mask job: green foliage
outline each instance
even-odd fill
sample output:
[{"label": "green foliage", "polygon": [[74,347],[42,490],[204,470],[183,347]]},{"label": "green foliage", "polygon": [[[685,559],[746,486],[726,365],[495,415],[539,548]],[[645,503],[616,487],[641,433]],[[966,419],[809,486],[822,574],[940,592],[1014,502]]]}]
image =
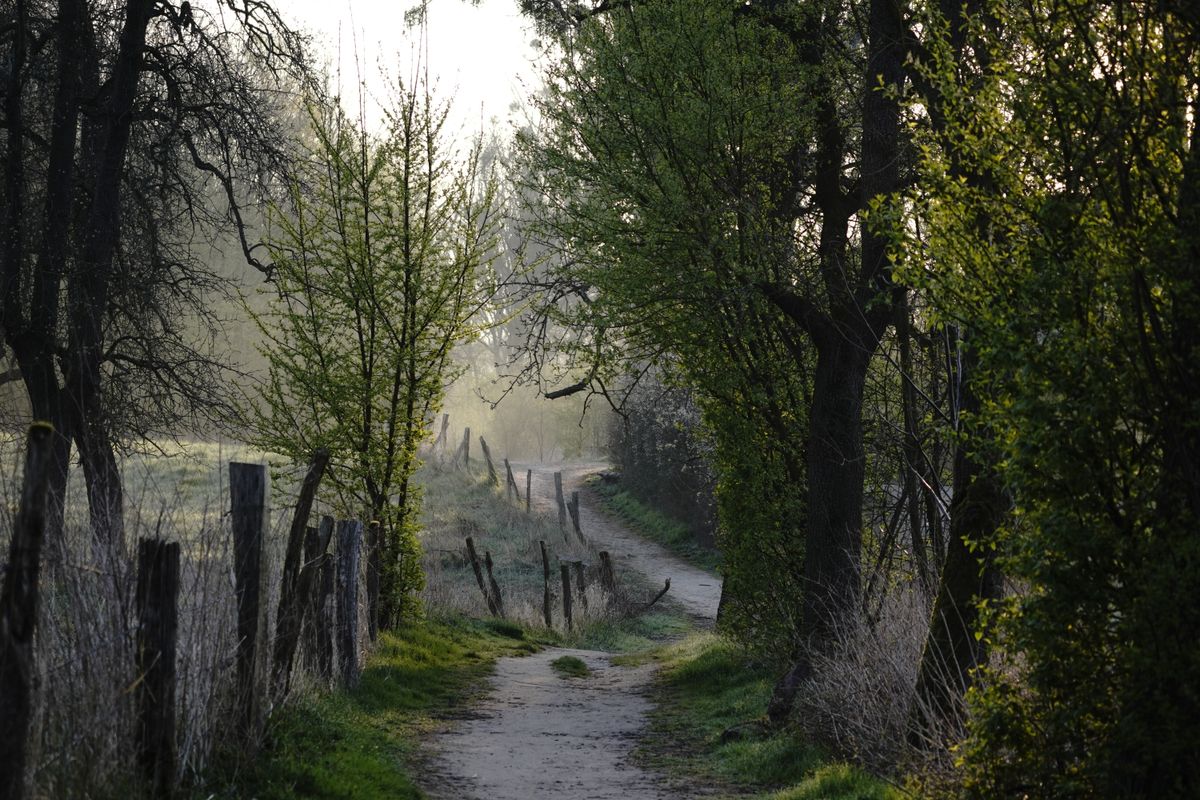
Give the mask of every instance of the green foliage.
[{"label": "green foliage", "polygon": [[224,796],[222,789],[236,787],[237,796],[267,800],[299,797],[360,799],[424,797],[411,778],[418,745],[437,715],[470,702],[496,659],[526,646],[509,637],[493,633],[482,623],[460,619],[407,624],[381,636],[379,648],[369,660],[359,684],[353,691],[309,696],[286,708],[273,719],[267,748],[250,763],[239,763],[237,755],[230,754],[198,796]]},{"label": "green foliage", "polygon": [[450,357],[453,346],[473,335],[469,321],[482,300],[496,232],[495,180],[481,169],[478,145],[460,158],[442,138],[446,107],[435,105],[427,86],[399,87],[382,136],[374,136],[336,110],[311,105],[309,158],[289,188],[289,203],[272,214],[268,242],[275,267],[270,310],[255,315],[269,367],[268,381],[250,407],[257,445],[301,465],[316,447],[327,447],[333,456],[327,482],[336,491],[340,513],[380,520],[385,532],[381,576],[381,621],[394,625],[412,605],[412,593],[423,585],[416,531],[421,496],[410,480],[418,465],[417,450],[456,370]]},{"label": "green foliage", "polygon": [[538,210],[544,239],[561,242],[562,265],[550,275],[565,287],[588,287],[586,303],[567,290],[551,317],[581,334],[561,346],[565,357],[594,366],[594,376],[609,385],[621,385],[627,365],[655,367],[666,377],[694,389],[715,445],[718,470],[725,478],[717,489],[729,608],[747,609],[736,628],[781,654],[790,650],[803,586],[793,579],[800,569],[803,509],[794,498],[804,493],[809,356],[803,338],[759,289],[797,261],[791,217],[781,209],[798,143],[812,132],[808,89],[830,77],[803,66],[787,37],[729,3],[707,0],[693,3],[646,2],[589,21],[561,39],[565,55],[552,67],[540,131],[522,140],[533,193],[548,205]]},{"label": "green foliage", "polygon": [[1197,21],[1185,4],[1068,2],[988,3],[988,14],[971,19],[972,51],[988,64],[976,83],[962,87],[944,26],[925,67],[943,96],[947,130],[941,148],[928,148],[922,190],[914,200],[929,240],[909,243],[910,277],[933,290],[939,314],[967,325],[980,362],[981,430],[1016,501],[1017,511],[1001,540],[1004,567],[1020,592],[993,612],[1000,655],[971,694],[971,731],[959,754],[967,792],[977,797],[1191,797],[1200,791],[1200,769],[1193,752],[1200,735],[1200,652],[1194,633],[1200,626],[1200,539],[1195,534],[1200,517],[1200,284],[1200,200],[1195,189],[1200,163],[1194,119],[1200,54]]},{"label": "green foliage", "polygon": [[[822,751],[799,740],[793,730],[767,732],[753,724],[763,716],[771,691],[773,673],[762,664],[750,661],[745,650],[730,640],[711,634],[697,634],[650,654],[661,666],[662,705],[654,712],[654,733],[673,743],[669,749],[648,745],[648,756],[663,766],[733,787],[780,791],[769,796],[783,800],[812,797],[833,800],[890,800],[898,795],[885,784],[845,764],[830,764]],[[743,735],[722,742],[722,733],[740,724]]]},{"label": "green foliage", "polygon": [[564,677],[573,678],[580,678],[587,677],[592,673],[585,662],[577,657],[571,656],[562,656],[552,661],[550,665],[553,669]]}]

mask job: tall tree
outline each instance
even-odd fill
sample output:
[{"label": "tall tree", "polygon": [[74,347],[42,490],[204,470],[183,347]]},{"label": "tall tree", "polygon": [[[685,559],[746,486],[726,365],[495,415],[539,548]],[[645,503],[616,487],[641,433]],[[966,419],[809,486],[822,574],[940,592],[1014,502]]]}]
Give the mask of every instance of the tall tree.
[{"label": "tall tree", "polygon": [[1198,138],[1195,122],[1200,92],[1200,32],[1193,4],[1048,0],[1026,4],[986,3],[969,30],[995,59],[969,94],[956,82],[951,60],[937,61],[953,158],[988,182],[960,180],[948,167],[948,157],[931,157],[916,207],[936,264],[933,276],[941,308],[969,325],[978,360],[975,387],[981,398],[976,437],[999,455],[1000,476],[1015,498],[1016,514],[997,542],[1002,563],[1020,590],[997,607],[991,639],[1000,652],[968,698],[972,713],[967,741],[960,750],[968,794],[984,797],[1188,797],[1200,790],[1200,773],[1192,756],[1200,712],[1193,689],[1200,681],[1200,651],[1191,632],[1198,625],[1197,576],[1198,452],[1196,295]]},{"label": "tall tree", "polygon": [[417,452],[456,368],[451,357],[454,346],[476,334],[471,321],[488,294],[480,280],[494,254],[500,219],[494,174],[481,168],[479,143],[459,157],[443,132],[448,107],[435,103],[425,82],[398,89],[383,135],[375,137],[334,109],[313,105],[310,114],[313,143],[302,172],[291,185],[289,201],[272,216],[269,244],[274,264],[272,309],[256,317],[269,363],[269,378],[254,406],[256,443],[301,465],[315,447],[328,448],[334,465],[330,480],[339,492],[343,514],[367,513],[385,527],[381,582],[381,625],[396,625],[423,583],[416,532],[420,498],[412,477],[419,464]]},{"label": "tall tree", "polygon": [[[710,410],[727,420],[759,407],[777,427],[771,454],[786,475],[770,491],[792,498],[776,523],[792,529],[789,561],[803,560],[801,636],[793,668],[779,686],[771,714],[778,719],[788,711],[798,682],[810,671],[805,651],[824,647],[860,611],[864,497],[863,402],[869,368],[894,314],[886,224],[877,223],[879,200],[900,188],[900,129],[904,22],[896,2],[704,3],[684,8],[675,3],[532,4],[536,13],[558,23],[565,54],[543,114],[560,127],[545,149],[550,171],[566,179],[548,188],[569,197],[560,234],[594,258],[597,267],[573,272],[575,284],[593,288],[615,317],[594,328],[655,353],[671,353],[696,384],[715,398]],[[762,335],[773,340],[771,348],[755,340]],[[653,307],[653,325],[641,319]],[[587,205],[608,205],[607,215]]]},{"label": "tall tree", "polygon": [[213,275],[190,251],[189,244],[227,231],[240,239],[246,257],[256,266],[239,209],[284,161],[287,149],[277,102],[267,90],[304,81],[301,41],[266,3],[228,0],[229,21],[217,11],[137,0],[125,3],[61,0],[56,4],[23,1],[1,16],[0,47],[9,55],[4,107],[3,214],[9,225],[0,272],[0,331],[20,370],[33,415],[52,422],[57,432],[50,529],[60,528],[68,458],[72,445],[78,448],[85,474],[92,525],[97,540],[119,549],[123,540],[123,494],[114,451],[118,440],[163,429],[211,405],[213,379],[220,366],[190,331],[186,319],[203,320]]}]

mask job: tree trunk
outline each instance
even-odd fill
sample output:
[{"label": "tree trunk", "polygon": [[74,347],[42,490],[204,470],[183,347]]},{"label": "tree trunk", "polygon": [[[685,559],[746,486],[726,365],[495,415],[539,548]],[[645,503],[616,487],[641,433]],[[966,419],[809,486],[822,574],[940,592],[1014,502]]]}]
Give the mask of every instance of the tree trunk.
[{"label": "tree trunk", "polygon": [[86,478],[93,535],[115,552],[123,550],[123,489],[107,427],[102,400],[103,320],[108,302],[112,262],[120,231],[121,180],[129,142],[137,87],[143,63],[147,27],[155,6],[152,0],[132,0],[127,4],[117,57],[108,84],[107,100],[100,112],[102,120],[91,201],[84,227],[81,260],[68,285],[69,317],[69,351],[66,362],[68,404],[78,414],[74,432]]},{"label": "tree trunk", "polygon": [[803,635],[814,646],[821,647],[840,624],[855,615],[860,593],[860,565],[864,469],[861,414],[865,382],[871,351],[845,339],[838,339],[818,353],[810,421],[808,465],[808,531],[805,554],[805,591]]},{"label": "tree trunk", "polygon": [[[910,742],[918,746],[929,742],[960,716],[964,694],[970,683],[970,672],[984,660],[986,637],[977,638],[980,602],[1001,597],[1002,577],[995,563],[994,536],[1011,505],[992,463],[983,456],[968,451],[969,444],[960,443],[955,451],[953,495],[947,556],[922,657],[911,714]],[[977,411],[980,403],[969,383],[964,379],[960,407],[967,414]],[[968,352],[964,359],[964,378],[969,378],[974,357]]]}]

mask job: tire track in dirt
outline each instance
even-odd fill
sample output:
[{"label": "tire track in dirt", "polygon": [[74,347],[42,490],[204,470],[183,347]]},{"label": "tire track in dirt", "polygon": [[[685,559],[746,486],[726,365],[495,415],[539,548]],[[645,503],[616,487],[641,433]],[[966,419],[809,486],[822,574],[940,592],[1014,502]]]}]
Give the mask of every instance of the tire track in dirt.
[{"label": "tire track in dirt", "polygon": [[[614,665],[610,654],[596,651],[549,648],[532,656],[500,658],[490,679],[492,690],[469,719],[461,720],[432,739],[426,790],[431,797],[443,800],[523,800],[557,796],[574,800],[660,800],[698,795],[634,764],[631,757],[652,705],[646,694],[654,673],[651,665],[632,667]],[[670,596],[702,623],[714,620],[720,593],[720,579],[687,564],[662,547],[642,539],[615,520],[595,510],[589,492],[581,491],[581,527],[588,540],[611,553],[618,571],[636,570],[655,583],[671,578]],[[552,472],[562,470],[565,491],[577,490],[584,476],[603,468],[602,464],[560,466],[534,465],[534,506],[556,516]],[[564,678],[553,670],[549,663],[566,654],[582,659],[592,672],[587,678]]]}]

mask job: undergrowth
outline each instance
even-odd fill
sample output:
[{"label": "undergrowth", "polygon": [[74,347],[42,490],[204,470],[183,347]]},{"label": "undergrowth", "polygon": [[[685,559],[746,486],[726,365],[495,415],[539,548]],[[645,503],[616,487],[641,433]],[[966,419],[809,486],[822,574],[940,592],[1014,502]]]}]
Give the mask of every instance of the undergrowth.
[{"label": "undergrowth", "polygon": [[728,797],[753,797],[765,800],[898,800],[903,796],[892,787],[847,764],[834,763],[818,748],[804,743],[793,730],[770,732],[762,723],[772,687],[772,672],[748,659],[746,652],[730,641],[712,633],[696,633],[679,642],[639,655],[622,657],[626,662],[653,660],[660,665],[656,710],[652,714],[651,731],[638,754],[648,765],[713,784]]}]

